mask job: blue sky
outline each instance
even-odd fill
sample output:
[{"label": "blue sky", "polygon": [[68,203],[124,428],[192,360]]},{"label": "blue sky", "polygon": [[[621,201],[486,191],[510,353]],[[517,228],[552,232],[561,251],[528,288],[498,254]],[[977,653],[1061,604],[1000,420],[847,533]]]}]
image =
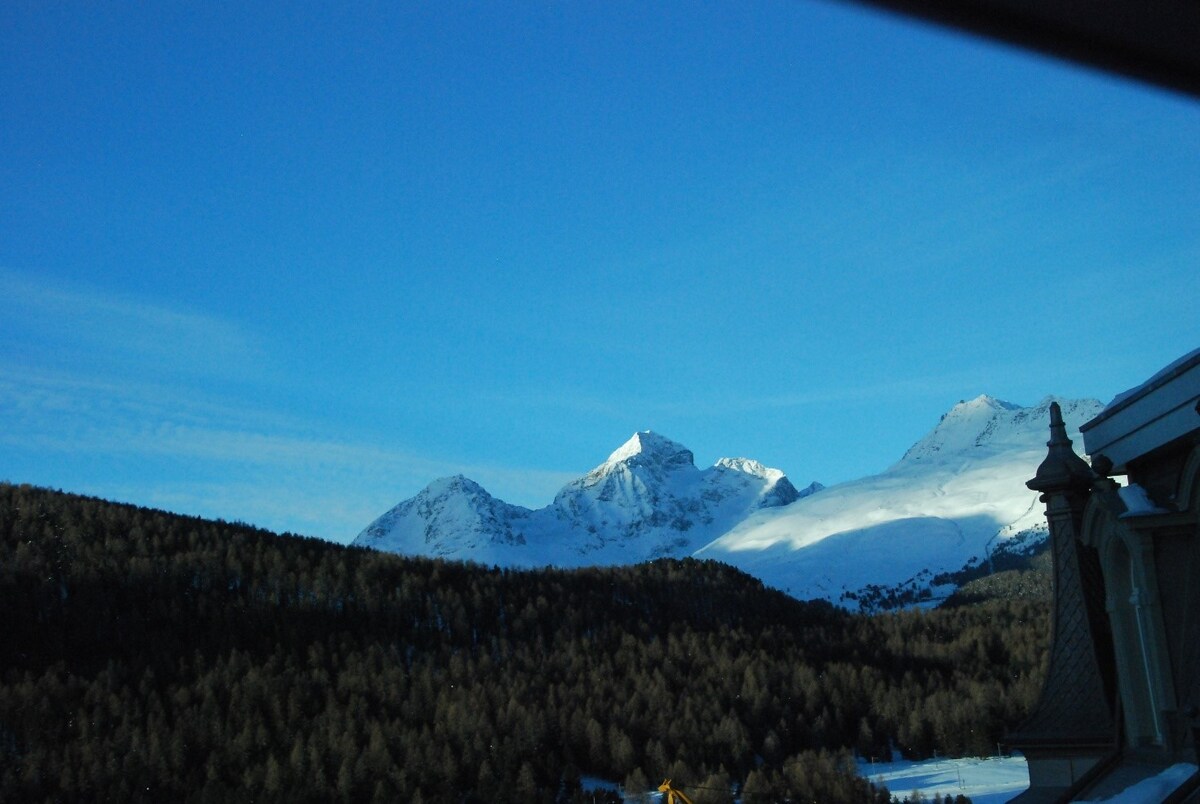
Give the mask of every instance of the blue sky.
[{"label": "blue sky", "polygon": [[654,429],[692,448],[699,464],[741,455],[784,469],[797,484],[844,481],[887,468],[956,401],[983,393],[1029,405],[1048,395],[1110,397],[1200,344],[1195,304],[1200,286],[1200,102],[847,4],[797,3],[641,3],[147,4],[4,3],[0,18],[0,477],[346,541],[378,514],[439,476],[463,472],[506,501],[537,507],[640,429]]}]

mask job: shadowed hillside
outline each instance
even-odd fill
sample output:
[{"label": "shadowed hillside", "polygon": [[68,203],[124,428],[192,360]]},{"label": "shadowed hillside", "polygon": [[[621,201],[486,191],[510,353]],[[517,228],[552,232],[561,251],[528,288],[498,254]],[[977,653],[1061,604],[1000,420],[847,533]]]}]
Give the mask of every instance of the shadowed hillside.
[{"label": "shadowed hillside", "polygon": [[723,564],[685,560],[599,570],[520,572],[432,560],[417,560],[23,486],[0,484],[0,599],[5,600],[6,639],[0,641],[0,800],[267,800],[576,801],[580,774],[624,781],[631,788],[669,777],[698,801],[728,801],[728,784],[743,784],[747,803],[792,796],[851,801],[876,797],[864,781],[842,773],[844,748],[882,757],[891,742],[910,755],[989,752],[1005,728],[1020,720],[1037,692],[1044,654],[1045,606],[1023,601],[864,618],[821,603],[800,603]]}]

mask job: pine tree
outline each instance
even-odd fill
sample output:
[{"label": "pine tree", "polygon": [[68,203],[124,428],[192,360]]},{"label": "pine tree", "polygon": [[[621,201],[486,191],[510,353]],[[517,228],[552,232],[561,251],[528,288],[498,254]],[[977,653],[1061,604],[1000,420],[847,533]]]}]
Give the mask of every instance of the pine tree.
[{"label": "pine tree", "polygon": [[626,801],[634,801],[644,804],[650,800],[651,784],[641,768],[635,768],[626,775],[623,785]]}]

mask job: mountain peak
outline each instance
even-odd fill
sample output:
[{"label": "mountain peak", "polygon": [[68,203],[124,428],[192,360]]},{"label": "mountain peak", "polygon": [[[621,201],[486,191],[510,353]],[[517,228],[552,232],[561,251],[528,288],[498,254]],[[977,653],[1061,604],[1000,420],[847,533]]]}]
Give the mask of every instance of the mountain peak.
[{"label": "mountain peak", "polygon": [[770,481],[775,482],[784,477],[784,473],[778,469],[766,466],[756,460],[737,457],[739,458],[721,458],[717,460],[714,466],[741,472]]},{"label": "mountain peak", "polygon": [[492,497],[481,485],[459,474],[435,479],[415,496],[398,504],[374,521],[355,538],[354,544],[408,554],[448,556],[499,544],[524,545],[524,536],[513,529],[512,523],[523,519],[530,512]]},{"label": "mountain peak", "polygon": [[961,400],[953,406],[946,416],[956,413],[963,413],[971,411],[995,411],[1018,410],[1021,406],[984,394],[980,395],[970,400]]},{"label": "mountain peak", "polygon": [[476,482],[462,474],[457,474],[449,476],[441,477],[430,482],[419,494],[428,497],[442,497],[452,494],[463,494],[476,497],[490,498],[491,496],[485,489]]},{"label": "mountain peak", "polygon": [[647,430],[637,432],[609,456],[605,464],[614,464],[631,462],[635,463],[650,462],[671,465],[693,465],[694,457],[692,452],[680,444],[652,431]]},{"label": "mountain peak", "polygon": [[1025,407],[997,399],[985,394],[968,401],[960,401],[944,414],[936,427],[907,451],[898,465],[956,456],[1016,447],[1040,449],[1044,442],[1046,414],[1050,402],[1058,400],[1076,428],[1100,409],[1100,403],[1094,400],[1062,400],[1050,396],[1034,407]]}]

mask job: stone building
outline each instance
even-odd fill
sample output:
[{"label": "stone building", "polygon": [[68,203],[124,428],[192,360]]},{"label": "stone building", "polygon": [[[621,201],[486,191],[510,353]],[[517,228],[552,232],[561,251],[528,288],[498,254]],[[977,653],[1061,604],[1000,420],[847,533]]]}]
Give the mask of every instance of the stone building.
[{"label": "stone building", "polygon": [[[1040,700],[1031,715],[1008,742],[1028,757],[1031,788],[1016,800],[1025,803],[1103,798],[1181,763],[1200,764],[1200,353],[1199,349],[1172,364],[1140,386],[1119,396],[1081,430],[1090,466],[1074,452],[1057,407],[1052,408],[1047,457],[1028,484],[1046,505],[1054,567],[1053,630],[1047,676]],[[1176,771],[1170,802],[1200,802],[1200,774]]]}]

